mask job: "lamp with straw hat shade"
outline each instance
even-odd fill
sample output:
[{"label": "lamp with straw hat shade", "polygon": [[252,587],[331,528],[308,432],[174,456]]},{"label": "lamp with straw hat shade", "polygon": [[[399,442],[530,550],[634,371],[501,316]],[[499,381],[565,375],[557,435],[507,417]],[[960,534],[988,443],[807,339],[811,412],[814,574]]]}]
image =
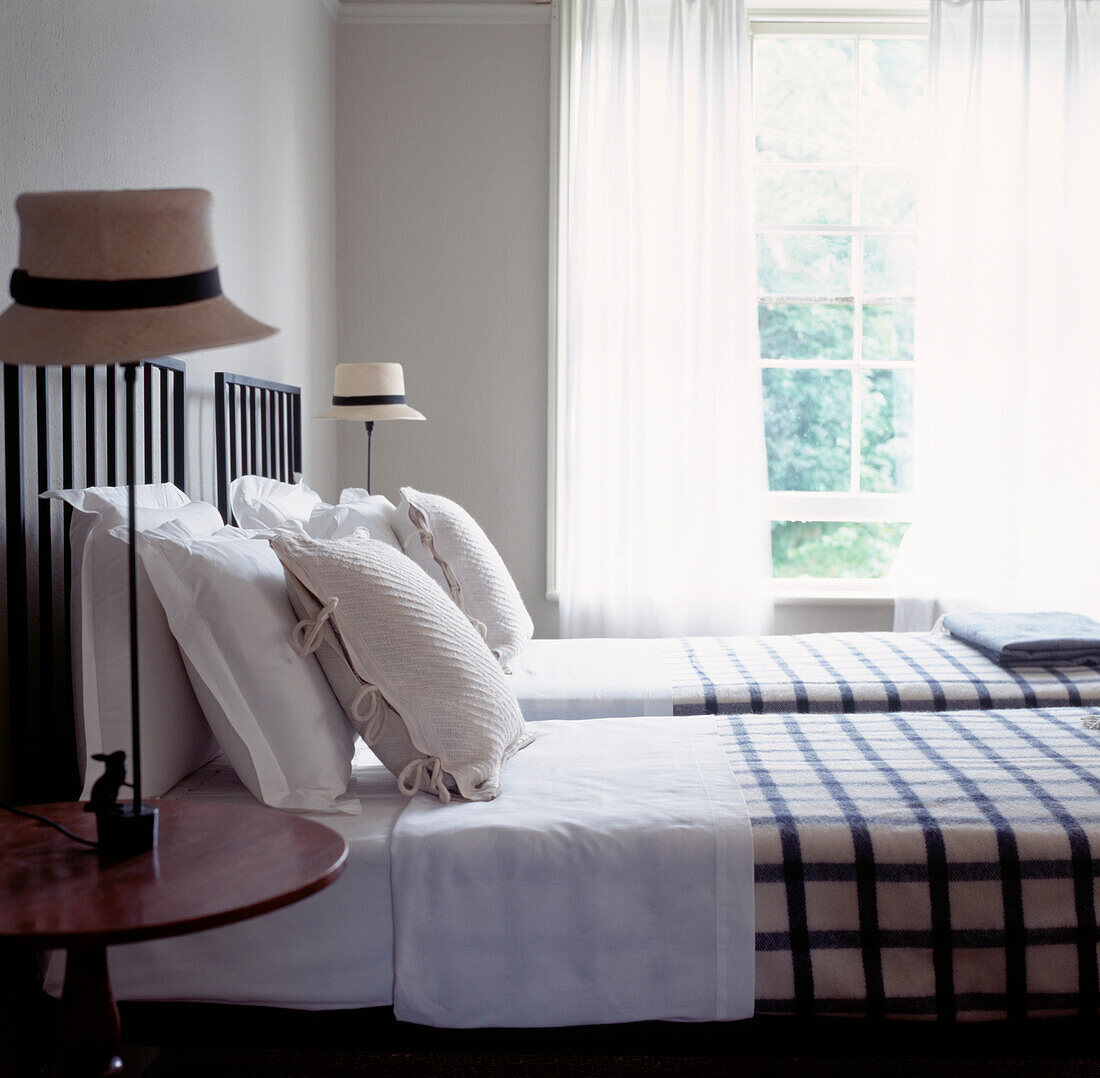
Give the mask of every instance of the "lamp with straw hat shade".
[{"label": "lamp with straw hat shade", "polygon": [[407,405],[402,366],[396,363],[337,364],[332,406],[313,417],[351,420],[364,422],[368,440],[366,490],[370,493],[371,479],[371,447],[374,423],[381,420],[425,420],[424,415]]},{"label": "lamp with straw hat shade", "polygon": [[128,491],[132,774],[133,800],[130,810],[96,811],[99,849],[108,853],[132,853],[156,847],[157,809],[142,804],[141,783],[135,503],[135,382],[140,360],[262,339],[278,331],[246,315],[222,294],[212,238],[212,195],[202,189],[156,189],[152,190],[70,191],[21,194],[15,203],[20,225],[19,262],[9,284],[14,303],[0,314],[0,361],[7,364],[42,366],[124,364],[126,392],[126,460]]}]

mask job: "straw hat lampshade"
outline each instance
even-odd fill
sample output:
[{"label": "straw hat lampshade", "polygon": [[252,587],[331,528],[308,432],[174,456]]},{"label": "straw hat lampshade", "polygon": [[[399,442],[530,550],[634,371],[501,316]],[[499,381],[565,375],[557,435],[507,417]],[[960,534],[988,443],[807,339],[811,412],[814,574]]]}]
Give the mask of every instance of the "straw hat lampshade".
[{"label": "straw hat lampshade", "polygon": [[407,405],[402,366],[396,363],[337,364],[332,406],[314,417],[352,420],[364,422],[368,440],[366,490],[370,493],[371,477],[371,447],[374,423],[380,420],[425,420],[424,415]]},{"label": "straw hat lampshade", "polygon": [[135,530],[135,384],[140,360],[262,339],[277,331],[242,312],[222,294],[212,235],[212,195],[202,189],[157,189],[153,190],[69,191],[21,194],[15,203],[20,225],[19,263],[10,280],[12,304],[0,314],[0,361],[6,364],[45,366],[124,364],[126,392],[126,462],[129,491],[129,563],[131,659],[132,807],[128,812],[103,804],[96,806],[100,850],[115,853],[136,853],[156,846],[157,809],[142,803],[141,790]]}]

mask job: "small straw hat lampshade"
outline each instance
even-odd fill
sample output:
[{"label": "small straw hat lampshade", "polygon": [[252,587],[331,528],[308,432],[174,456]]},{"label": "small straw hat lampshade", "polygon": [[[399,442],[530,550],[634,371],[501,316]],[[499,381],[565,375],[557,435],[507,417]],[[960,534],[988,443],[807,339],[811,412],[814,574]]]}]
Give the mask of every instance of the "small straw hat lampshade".
[{"label": "small straw hat lampshade", "polygon": [[413,420],[425,420],[424,415],[407,405],[402,366],[397,363],[365,363],[361,364],[340,364],[336,367],[334,393],[331,407],[313,417],[355,420],[365,422],[396,419]]},{"label": "small straw hat lampshade", "polygon": [[425,420],[424,415],[407,405],[402,366],[396,363],[364,363],[360,364],[339,364],[336,368],[332,406],[313,417],[351,420],[363,422],[367,433],[367,457],[366,490],[370,492],[371,484],[372,436],[375,422],[385,420]]},{"label": "small straw hat lampshade", "polygon": [[0,316],[0,363],[54,365],[125,364],[145,359],[261,339],[277,331],[247,315],[222,294],[212,236],[212,195],[201,188],[103,191],[67,191],[21,194],[15,203],[21,229],[18,267],[10,280],[14,302]]}]

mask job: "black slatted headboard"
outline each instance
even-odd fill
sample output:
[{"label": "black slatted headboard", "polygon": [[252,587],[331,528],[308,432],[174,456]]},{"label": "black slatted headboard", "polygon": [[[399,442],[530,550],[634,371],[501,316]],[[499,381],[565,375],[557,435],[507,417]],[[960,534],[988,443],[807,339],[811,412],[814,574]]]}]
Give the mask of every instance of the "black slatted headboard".
[{"label": "black slatted headboard", "polygon": [[[70,653],[69,595],[72,578],[69,526],[72,510],[54,500],[40,500],[39,493],[50,489],[126,484],[124,384],[118,367],[39,368],[4,366],[3,373],[7,704],[12,796],[17,802],[68,799],[78,795]],[[141,363],[137,384],[136,467],[138,482],[171,482],[185,488],[185,365],[168,358]]]},{"label": "black slatted headboard", "polygon": [[216,483],[217,507],[228,524],[232,522],[229,511],[229,484],[240,475],[260,475],[288,482],[302,469],[302,436],[301,389],[295,386],[225,373],[215,373]]}]

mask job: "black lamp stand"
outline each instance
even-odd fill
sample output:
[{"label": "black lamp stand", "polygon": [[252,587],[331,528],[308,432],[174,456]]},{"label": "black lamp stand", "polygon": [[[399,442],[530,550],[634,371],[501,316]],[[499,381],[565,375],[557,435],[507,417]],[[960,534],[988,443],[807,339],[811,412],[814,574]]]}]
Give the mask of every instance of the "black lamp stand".
[{"label": "black lamp stand", "polygon": [[372,438],[374,426],[374,421],[365,421],[365,428],[367,433],[368,443],[366,488],[368,495],[370,494],[371,482],[371,458]]},{"label": "black lamp stand", "polygon": [[139,853],[154,849],[157,845],[158,811],[156,807],[143,805],[141,791],[140,709],[136,527],[136,491],[135,402],[136,382],[139,363],[130,363],[123,366],[126,404],[126,461],[128,488],[128,547],[131,708],[132,802],[128,809],[116,804],[97,808],[90,805],[96,813],[99,853],[109,855],[123,855]]}]

